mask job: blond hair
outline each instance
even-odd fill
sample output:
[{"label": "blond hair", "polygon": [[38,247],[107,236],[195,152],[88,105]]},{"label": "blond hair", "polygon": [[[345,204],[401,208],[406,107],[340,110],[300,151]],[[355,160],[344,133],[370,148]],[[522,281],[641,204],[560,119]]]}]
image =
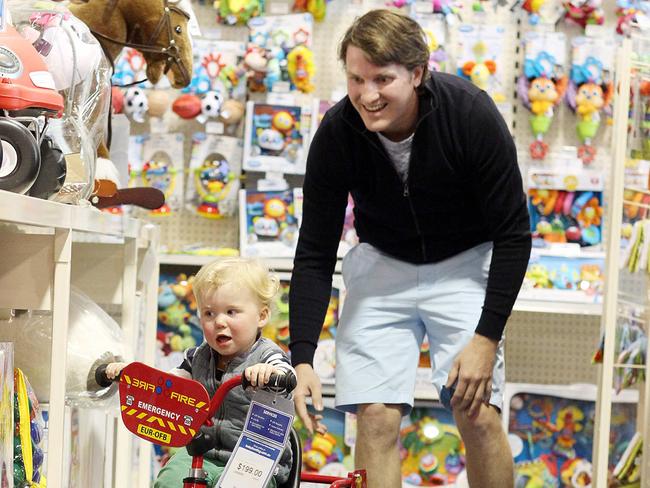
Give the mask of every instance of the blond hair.
[{"label": "blond hair", "polygon": [[279,279],[275,274],[271,273],[265,264],[256,259],[237,257],[232,257],[216,260],[203,266],[196,275],[192,284],[199,311],[201,307],[201,301],[206,293],[228,283],[246,287],[255,295],[261,305],[271,309],[279,288]]},{"label": "blond hair", "polygon": [[423,68],[423,82],[429,77],[428,62],[430,54],[425,33],[417,22],[409,17],[392,10],[384,9],[376,9],[368,12],[355,20],[346,32],[339,46],[339,58],[345,67],[348,46],[354,46],[362,50],[370,62],[378,66],[385,66],[391,64],[399,64],[412,71],[419,66]]}]

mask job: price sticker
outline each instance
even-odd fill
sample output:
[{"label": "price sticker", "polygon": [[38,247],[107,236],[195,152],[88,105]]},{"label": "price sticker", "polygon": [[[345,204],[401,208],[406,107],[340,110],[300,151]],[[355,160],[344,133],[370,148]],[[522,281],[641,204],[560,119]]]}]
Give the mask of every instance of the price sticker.
[{"label": "price sticker", "polygon": [[219,481],[217,488],[264,488],[274,473],[277,464],[287,443],[294,416],[293,401],[266,391],[260,390],[253,397],[243,431]]},{"label": "price sticker", "polygon": [[272,446],[244,433],[240,438],[222,476],[219,481],[218,488],[261,488],[266,486],[273,473],[275,465],[279,459],[283,449],[278,446]]}]

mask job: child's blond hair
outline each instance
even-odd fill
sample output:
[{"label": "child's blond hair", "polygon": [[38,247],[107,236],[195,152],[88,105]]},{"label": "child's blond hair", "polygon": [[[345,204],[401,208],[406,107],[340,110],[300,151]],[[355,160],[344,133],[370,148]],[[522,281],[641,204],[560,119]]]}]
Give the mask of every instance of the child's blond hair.
[{"label": "child's blond hair", "polygon": [[274,299],[279,289],[279,280],[277,276],[269,271],[268,267],[260,260],[240,257],[230,257],[216,260],[203,266],[196,275],[192,285],[198,308],[201,309],[201,302],[206,293],[228,283],[244,286],[252,291],[262,306],[272,309]]}]

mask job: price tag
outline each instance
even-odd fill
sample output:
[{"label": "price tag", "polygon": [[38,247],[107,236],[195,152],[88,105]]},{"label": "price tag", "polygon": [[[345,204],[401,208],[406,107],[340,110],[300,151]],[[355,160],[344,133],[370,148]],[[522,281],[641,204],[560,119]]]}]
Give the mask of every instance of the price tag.
[{"label": "price tag", "polygon": [[252,400],[242,434],[229,460],[217,486],[219,488],[264,488],[273,474],[287,442],[294,417],[293,402],[285,398],[266,391],[261,390],[256,393]]}]

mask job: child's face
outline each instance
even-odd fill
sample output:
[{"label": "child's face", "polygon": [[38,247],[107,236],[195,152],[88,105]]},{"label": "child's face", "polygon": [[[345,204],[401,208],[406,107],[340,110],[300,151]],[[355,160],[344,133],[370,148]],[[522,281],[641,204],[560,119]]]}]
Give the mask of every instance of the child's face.
[{"label": "child's face", "polygon": [[224,360],[229,360],[241,353],[246,351],[254,344],[259,329],[265,326],[269,317],[269,307],[262,306],[257,298],[251,290],[244,286],[227,283],[215,289],[207,291],[202,298],[201,302],[200,319],[205,338],[209,345],[221,355]]}]

